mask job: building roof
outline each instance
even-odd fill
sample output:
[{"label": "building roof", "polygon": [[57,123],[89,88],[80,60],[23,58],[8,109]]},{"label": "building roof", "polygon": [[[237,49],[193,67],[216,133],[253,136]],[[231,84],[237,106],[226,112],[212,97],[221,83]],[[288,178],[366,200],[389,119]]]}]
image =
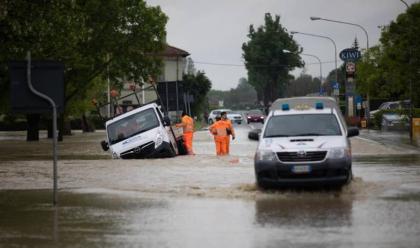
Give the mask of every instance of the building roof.
[{"label": "building roof", "polygon": [[167,44],[164,51],[163,51],[160,55],[168,57],[186,57],[190,55],[189,53],[181,49],[171,46]]}]

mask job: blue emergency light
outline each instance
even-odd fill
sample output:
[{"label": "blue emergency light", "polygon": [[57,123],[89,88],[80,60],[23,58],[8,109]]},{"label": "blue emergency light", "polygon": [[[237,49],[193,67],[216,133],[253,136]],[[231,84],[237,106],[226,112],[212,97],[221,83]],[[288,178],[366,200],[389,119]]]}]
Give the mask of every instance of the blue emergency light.
[{"label": "blue emergency light", "polygon": [[317,102],[316,105],[316,109],[323,109],[324,107],[323,108],[323,103],[321,102]]},{"label": "blue emergency light", "polygon": [[282,109],[283,111],[287,111],[291,108],[289,108],[289,104],[285,103],[287,104],[282,104]]}]

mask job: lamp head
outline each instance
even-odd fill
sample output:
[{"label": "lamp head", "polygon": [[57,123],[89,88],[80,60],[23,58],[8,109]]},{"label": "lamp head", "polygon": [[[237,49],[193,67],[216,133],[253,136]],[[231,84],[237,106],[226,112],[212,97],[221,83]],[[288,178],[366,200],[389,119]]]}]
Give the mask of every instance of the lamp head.
[{"label": "lamp head", "polygon": [[311,17],[309,18],[313,21],[316,20],[320,20],[323,18],[317,17]]}]

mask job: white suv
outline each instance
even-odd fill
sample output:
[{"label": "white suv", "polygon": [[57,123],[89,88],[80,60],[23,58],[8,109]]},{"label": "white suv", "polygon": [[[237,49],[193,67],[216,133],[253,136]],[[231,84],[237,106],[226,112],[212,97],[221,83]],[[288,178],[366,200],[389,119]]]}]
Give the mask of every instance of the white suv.
[{"label": "white suv", "polygon": [[350,181],[352,177],[352,169],[351,148],[349,137],[355,136],[360,133],[357,128],[347,128],[342,115],[334,99],[326,97],[298,97],[294,98],[279,99],[273,103],[271,109],[261,133],[259,144],[255,156],[254,165],[257,184],[261,187],[282,186],[331,185],[341,186]]},{"label": "white suv", "polygon": [[221,115],[222,112],[226,112],[227,114],[227,118],[232,121],[231,122],[236,124],[240,124],[244,121],[242,115],[233,111],[229,109],[216,109],[211,111],[208,118],[208,122],[209,124],[213,124],[216,120],[216,117]]}]

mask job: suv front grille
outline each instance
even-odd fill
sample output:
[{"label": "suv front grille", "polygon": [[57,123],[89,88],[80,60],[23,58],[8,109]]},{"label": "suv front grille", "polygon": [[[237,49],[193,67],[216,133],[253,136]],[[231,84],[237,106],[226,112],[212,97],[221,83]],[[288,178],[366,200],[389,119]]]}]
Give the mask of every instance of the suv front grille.
[{"label": "suv front grille", "polygon": [[305,152],[279,152],[277,153],[278,159],[282,162],[312,162],[321,161],[325,159],[327,152],[325,151],[309,151]]}]

